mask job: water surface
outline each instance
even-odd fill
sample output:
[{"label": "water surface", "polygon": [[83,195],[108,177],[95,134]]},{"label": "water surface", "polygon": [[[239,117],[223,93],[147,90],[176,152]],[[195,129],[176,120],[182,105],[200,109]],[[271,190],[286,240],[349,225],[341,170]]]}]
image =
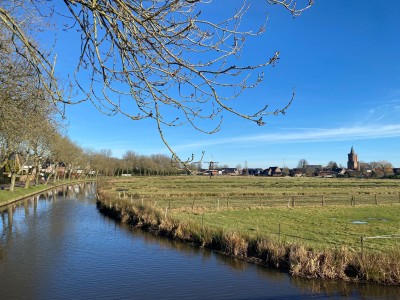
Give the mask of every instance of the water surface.
[{"label": "water surface", "polygon": [[396,299],[400,292],[398,287],[386,287],[371,285],[293,278],[284,273],[251,264],[202,249],[142,232],[117,223],[99,213],[95,204],[95,184],[81,184],[62,188],[6,207],[0,213],[0,299],[7,299],[311,299],[380,299]]}]

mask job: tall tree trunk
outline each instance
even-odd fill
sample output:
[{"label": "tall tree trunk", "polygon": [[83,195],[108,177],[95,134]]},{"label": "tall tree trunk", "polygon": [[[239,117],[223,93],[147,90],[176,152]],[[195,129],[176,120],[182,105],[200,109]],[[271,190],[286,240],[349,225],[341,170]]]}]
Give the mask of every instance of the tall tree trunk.
[{"label": "tall tree trunk", "polygon": [[[29,167],[26,175],[25,185],[24,188],[27,189],[29,188],[30,184],[30,178]],[[32,170],[33,172],[33,169]]]},{"label": "tall tree trunk", "polygon": [[52,173],[50,173],[45,182],[44,185],[47,186],[48,182],[49,182],[53,175],[57,173],[57,167],[56,167],[54,172]]},{"label": "tall tree trunk", "polygon": [[58,165],[57,163],[54,174],[53,183],[55,183],[57,181],[58,177]]},{"label": "tall tree trunk", "polygon": [[35,176],[35,185],[37,186],[39,183],[40,175],[40,171],[39,164],[38,162],[35,168],[36,171]]},{"label": "tall tree trunk", "polygon": [[15,171],[11,171],[11,178],[10,189],[8,189],[12,192],[14,191],[16,179],[17,173]]},{"label": "tall tree trunk", "polygon": [[52,175],[50,172],[44,183],[44,186],[47,186],[48,183],[52,176]]}]

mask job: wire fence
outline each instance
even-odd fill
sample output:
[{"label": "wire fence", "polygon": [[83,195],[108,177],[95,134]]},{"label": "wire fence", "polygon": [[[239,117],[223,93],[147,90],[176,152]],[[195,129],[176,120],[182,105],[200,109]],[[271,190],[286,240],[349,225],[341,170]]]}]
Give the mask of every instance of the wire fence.
[{"label": "wire fence", "polygon": [[[371,236],[367,237],[361,236],[360,241],[361,255],[363,258],[365,249],[372,250],[379,250],[381,247],[378,248],[377,246],[381,246],[385,247],[389,244],[385,241],[391,240],[389,241],[395,241],[395,245],[392,246],[394,246],[398,249],[399,244],[400,240],[400,235],[381,235],[379,236]],[[384,241],[386,242],[381,242]],[[368,244],[366,243],[369,242]]]},{"label": "wire fence", "polygon": [[[375,206],[373,205],[393,204],[400,203],[400,192],[374,193],[334,194],[307,194],[303,195],[275,194],[249,195],[235,195],[217,194],[213,195],[205,194],[198,194],[194,196],[170,195],[157,195],[157,197],[145,197],[130,193],[128,189],[120,189],[118,192],[118,198],[127,200],[132,204],[149,205],[163,209],[165,216],[172,211],[205,213],[215,211],[234,210],[269,207],[288,207],[292,208],[301,207],[345,206],[354,207],[364,205]],[[313,245],[318,245],[325,244],[334,247],[348,246],[364,255],[364,252],[381,251],[391,248],[399,248],[400,244],[400,235],[363,236],[351,234],[352,243],[345,245],[339,241],[330,240],[322,235],[315,237],[315,232],[311,232],[301,229],[301,235],[297,232],[295,228],[288,228],[285,223],[276,224],[276,230],[271,230],[269,234],[276,237],[280,240],[290,242],[295,242],[303,241]],[[201,222],[209,226],[208,221],[202,217]]]},{"label": "wire fence", "polygon": [[126,190],[120,189],[119,194],[119,198],[129,198],[137,202],[138,200],[145,201],[157,201],[158,206],[164,207],[168,206],[168,209],[191,209],[200,208],[205,210],[210,209],[237,209],[257,207],[296,207],[319,206],[327,206],[348,205],[352,206],[363,205],[372,205],[400,203],[400,192],[380,193],[333,194],[324,194],[320,195],[314,194],[296,195],[274,194],[250,195],[231,195],[219,194],[213,195],[199,194],[194,196],[180,195],[163,195],[141,196],[137,194],[133,194]]}]

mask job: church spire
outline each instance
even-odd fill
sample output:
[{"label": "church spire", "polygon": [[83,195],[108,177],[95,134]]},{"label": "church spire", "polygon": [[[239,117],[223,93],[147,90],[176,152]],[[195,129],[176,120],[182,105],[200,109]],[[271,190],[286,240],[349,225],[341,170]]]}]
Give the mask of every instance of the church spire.
[{"label": "church spire", "polygon": [[348,161],[347,163],[348,169],[353,170],[359,170],[360,167],[358,161],[358,157],[354,150],[354,148],[352,145],[350,153],[348,155]]}]

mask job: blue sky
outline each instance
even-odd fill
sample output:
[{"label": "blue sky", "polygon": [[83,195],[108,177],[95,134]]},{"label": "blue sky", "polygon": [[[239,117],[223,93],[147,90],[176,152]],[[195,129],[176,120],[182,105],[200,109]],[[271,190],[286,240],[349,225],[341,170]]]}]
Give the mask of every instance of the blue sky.
[{"label": "blue sky", "polygon": [[[300,159],[305,159],[311,164],[326,164],[331,160],[346,166],[347,154],[353,145],[360,160],[365,162],[387,160],[396,167],[400,167],[400,55],[400,19],[397,14],[400,9],[400,1],[385,1],[342,0],[328,1],[316,0],[314,6],[300,17],[294,18],[281,7],[268,5],[263,1],[253,1],[244,24],[258,23],[268,14],[267,30],[262,36],[248,40],[241,59],[244,64],[259,62],[261,58],[269,58],[277,50],[281,52],[279,63],[274,67],[266,70],[264,82],[254,90],[250,90],[235,101],[235,107],[247,111],[256,110],[267,103],[274,108],[283,107],[290,98],[294,86],[296,90],[295,100],[285,116],[264,118],[267,124],[261,127],[225,112],[221,131],[213,135],[202,134],[189,127],[174,128],[166,131],[166,137],[177,152],[184,158],[194,154],[198,157],[206,150],[204,160],[212,159],[228,166],[244,165],[246,161],[249,167],[289,166],[295,167]],[[121,157],[129,149],[141,154],[170,154],[159,138],[155,123],[148,120],[134,122],[122,116],[108,117],[100,113],[89,103],[66,107],[69,120],[68,135],[82,147],[97,149],[111,149],[114,156]],[[66,73],[73,64],[76,53],[71,46],[79,41],[71,31],[57,41],[58,67],[60,74]],[[211,15],[225,12],[226,1],[216,0]],[[241,1],[229,1],[232,7]]]}]

